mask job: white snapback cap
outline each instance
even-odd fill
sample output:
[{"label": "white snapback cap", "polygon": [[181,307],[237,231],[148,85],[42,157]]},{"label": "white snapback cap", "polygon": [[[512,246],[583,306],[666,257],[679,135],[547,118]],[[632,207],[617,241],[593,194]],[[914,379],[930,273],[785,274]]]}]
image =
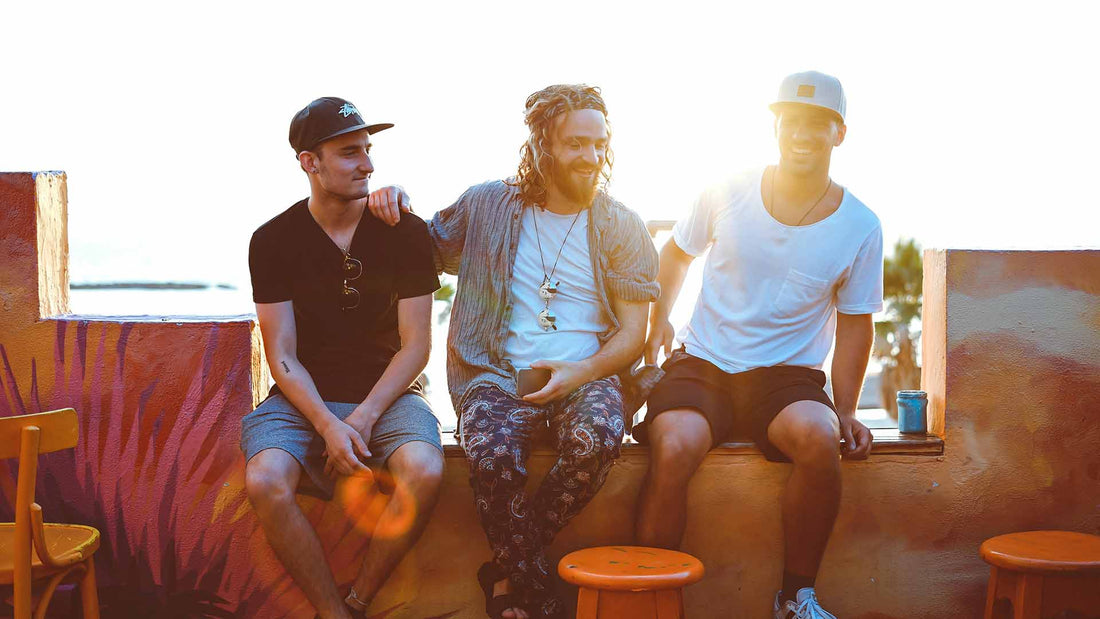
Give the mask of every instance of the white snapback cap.
[{"label": "white snapback cap", "polygon": [[780,85],[776,101],[769,106],[772,111],[777,113],[784,104],[803,104],[827,109],[837,114],[843,122],[846,109],[846,100],[841,83],[837,78],[815,71],[808,71],[793,74],[786,77]]}]

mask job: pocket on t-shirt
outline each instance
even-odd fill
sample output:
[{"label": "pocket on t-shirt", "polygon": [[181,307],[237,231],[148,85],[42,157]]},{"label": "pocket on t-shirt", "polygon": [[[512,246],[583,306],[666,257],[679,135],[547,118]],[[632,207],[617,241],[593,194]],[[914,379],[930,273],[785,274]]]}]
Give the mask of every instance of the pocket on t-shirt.
[{"label": "pocket on t-shirt", "polygon": [[801,272],[790,268],[786,277],[774,301],[774,307],[778,315],[784,317],[800,316],[827,302],[830,292],[830,282]]}]

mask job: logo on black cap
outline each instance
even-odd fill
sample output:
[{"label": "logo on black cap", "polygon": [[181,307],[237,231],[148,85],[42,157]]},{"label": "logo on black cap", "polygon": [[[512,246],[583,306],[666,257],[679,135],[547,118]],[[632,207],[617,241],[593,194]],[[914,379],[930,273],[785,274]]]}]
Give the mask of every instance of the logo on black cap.
[{"label": "logo on black cap", "polygon": [[291,122],[289,134],[290,143],[296,153],[313,149],[323,141],[358,130],[365,130],[370,134],[392,127],[392,123],[367,124],[356,106],[345,100],[337,97],[323,97],[313,101],[295,115]]}]

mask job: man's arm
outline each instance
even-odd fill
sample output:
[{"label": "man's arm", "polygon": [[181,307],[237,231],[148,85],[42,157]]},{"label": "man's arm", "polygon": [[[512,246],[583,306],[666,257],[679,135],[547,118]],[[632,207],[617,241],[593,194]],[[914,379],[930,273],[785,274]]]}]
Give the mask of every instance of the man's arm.
[{"label": "man's arm", "polygon": [[669,320],[669,315],[676,300],[684,279],[694,257],[681,249],[671,237],[660,251],[660,265],[658,279],[662,294],[650,311],[649,325],[649,338],[646,342],[644,354],[646,364],[655,364],[659,350],[664,347],[666,357],[671,354],[671,349],[675,335],[675,331]]},{"label": "man's arm", "polygon": [[400,349],[391,360],[381,377],[367,396],[346,419],[347,423],[359,430],[364,440],[369,441],[373,426],[381,414],[391,406],[410,386],[424,369],[428,363],[431,345],[431,319],[433,294],[418,296],[398,300],[398,329],[401,345]]},{"label": "man's arm", "polygon": [[535,361],[531,367],[551,369],[551,379],[544,388],[523,398],[537,404],[543,404],[566,396],[585,383],[612,375],[636,360],[641,352],[644,342],[648,301],[627,301],[612,297],[612,307],[620,323],[620,329],[592,356],[582,361],[573,362],[559,361]]},{"label": "man's arm", "polygon": [[367,445],[353,427],[341,421],[328,410],[317,390],[313,379],[297,358],[296,332],[292,301],[275,303],[256,303],[256,309],[267,360],[281,390],[288,400],[306,417],[325,441],[331,464],[340,474],[349,475],[365,472],[366,468],[357,456],[368,457]]},{"label": "man's arm", "polygon": [[868,428],[854,418],[874,338],[874,326],[871,314],[846,314],[837,312],[836,345],[833,358],[831,375],[834,399],[841,425],[841,433],[847,445],[845,458],[865,459],[870,451],[873,438]]},{"label": "man's arm", "polygon": [[[457,276],[464,247],[467,221],[467,208],[466,197],[469,191],[450,206],[437,212],[428,223],[428,230],[432,243],[432,252],[437,274],[445,272]],[[396,225],[400,219],[400,212],[412,212],[411,199],[402,187],[396,185],[384,187],[371,193],[368,197],[368,208],[372,215],[391,226]]]},{"label": "man's arm", "polygon": [[369,194],[367,207],[371,214],[391,227],[396,225],[400,220],[401,212],[412,212],[412,205],[410,197],[400,185],[393,185],[384,187]]}]

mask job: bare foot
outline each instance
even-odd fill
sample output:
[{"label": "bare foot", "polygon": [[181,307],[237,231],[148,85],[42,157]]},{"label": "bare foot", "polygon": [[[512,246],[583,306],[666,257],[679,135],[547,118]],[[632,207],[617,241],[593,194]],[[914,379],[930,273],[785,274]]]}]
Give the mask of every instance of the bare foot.
[{"label": "bare foot", "polygon": [[[493,592],[493,597],[498,597],[512,592],[512,585],[509,579],[506,578],[494,583]],[[528,615],[522,608],[514,607],[501,612],[504,619],[529,619]]]}]

